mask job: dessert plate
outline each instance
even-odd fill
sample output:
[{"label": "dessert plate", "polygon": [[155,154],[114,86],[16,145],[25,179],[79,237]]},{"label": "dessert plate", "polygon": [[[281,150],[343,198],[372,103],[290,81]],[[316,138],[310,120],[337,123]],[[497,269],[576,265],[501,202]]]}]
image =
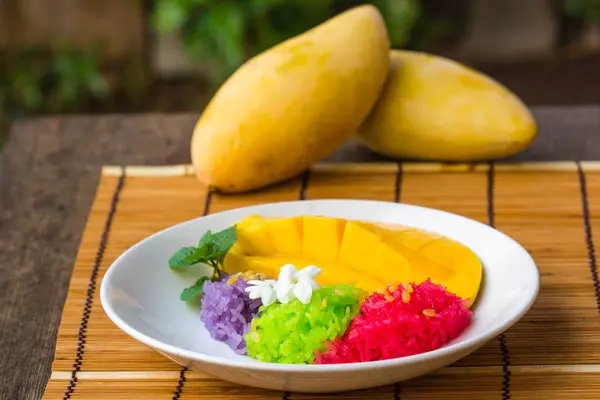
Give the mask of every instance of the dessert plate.
[{"label": "dessert plate", "polygon": [[[533,260],[524,248],[508,236],[482,223],[451,213],[412,205],[387,202],[356,200],[308,200],[268,204],[240,208],[201,217],[176,225],[152,235],[128,249],[110,266],[101,284],[101,303],[108,317],[125,333],[189,369],[201,371],[227,381],[260,388],[298,392],[336,392],[380,386],[413,378],[447,366],[473,352],[517,322],[532,306],[539,291],[539,273]],[[438,233],[465,244],[477,254],[483,265],[483,279],[479,293],[472,309],[474,313],[472,323],[457,339],[434,351],[396,359],[348,364],[314,365],[280,364],[260,362],[249,357],[235,354],[226,344],[213,340],[199,319],[199,308],[180,301],[178,293],[195,282],[198,272],[174,273],[168,267],[168,260],[175,251],[184,246],[194,245],[207,230],[220,231],[250,215],[281,217],[314,215],[406,225]]]}]

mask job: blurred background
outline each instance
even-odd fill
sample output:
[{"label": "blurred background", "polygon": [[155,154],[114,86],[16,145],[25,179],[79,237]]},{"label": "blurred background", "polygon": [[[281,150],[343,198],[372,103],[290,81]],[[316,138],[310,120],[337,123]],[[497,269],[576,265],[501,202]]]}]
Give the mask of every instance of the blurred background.
[{"label": "blurred background", "polygon": [[269,47],[316,25],[347,8],[364,3],[374,4],[380,9],[387,23],[393,47],[426,51],[450,57],[487,73],[511,89],[529,105],[555,105],[600,103],[600,0],[379,0],[370,2],[349,0],[0,0],[0,148],[11,122],[18,118],[52,114],[82,114],[148,112],[200,112],[219,85],[246,59]]}]

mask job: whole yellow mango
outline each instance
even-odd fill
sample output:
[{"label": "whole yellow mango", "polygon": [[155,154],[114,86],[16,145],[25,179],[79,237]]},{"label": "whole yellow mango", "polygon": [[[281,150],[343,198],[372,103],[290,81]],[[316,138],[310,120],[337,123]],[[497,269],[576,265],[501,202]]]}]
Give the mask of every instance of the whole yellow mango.
[{"label": "whole yellow mango", "polygon": [[389,42],[384,22],[378,10],[369,4],[349,10],[300,35],[290,39],[258,55],[241,66],[219,89],[196,124],[191,143],[191,157],[198,180],[224,192],[240,192],[260,188],[298,175],[312,164],[329,155],[355,133],[379,97],[389,68]]},{"label": "whole yellow mango", "polygon": [[537,131],[535,120],[525,105],[511,92],[499,83],[483,74],[446,58],[417,52],[392,50],[389,75],[381,97],[364,123],[359,130],[359,140],[373,151],[392,157],[415,159],[450,161],[472,161],[507,157],[527,148],[536,137]]}]

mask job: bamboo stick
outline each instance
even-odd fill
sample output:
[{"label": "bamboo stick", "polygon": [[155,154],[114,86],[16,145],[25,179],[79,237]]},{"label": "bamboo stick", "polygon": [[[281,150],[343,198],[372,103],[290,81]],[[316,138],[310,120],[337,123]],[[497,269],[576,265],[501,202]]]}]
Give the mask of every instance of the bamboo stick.
[{"label": "bamboo stick", "polygon": [[[319,173],[355,173],[359,174],[380,173],[395,173],[400,166],[403,172],[409,173],[482,172],[488,172],[490,167],[490,163],[425,163],[407,162],[403,163],[383,162],[375,162],[373,163],[325,163],[317,164],[311,168],[311,171]],[[577,161],[556,161],[548,162],[494,163],[495,171],[502,172],[577,172]],[[179,164],[181,165],[158,166],[145,166],[133,165],[125,167],[127,175],[133,177],[161,177],[190,176],[194,174],[193,166],[189,164]],[[102,171],[102,176],[119,176],[123,169],[119,166],[103,166]],[[600,171],[600,161],[583,161],[579,163],[584,171]]]}]

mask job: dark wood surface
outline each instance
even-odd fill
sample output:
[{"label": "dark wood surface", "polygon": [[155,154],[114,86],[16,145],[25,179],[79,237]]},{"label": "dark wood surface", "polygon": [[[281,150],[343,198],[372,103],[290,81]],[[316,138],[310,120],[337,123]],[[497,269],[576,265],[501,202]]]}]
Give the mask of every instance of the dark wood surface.
[{"label": "dark wood surface", "polygon": [[[189,141],[197,115],[155,115],[54,118],[23,120],[14,124],[0,159],[0,399],[40,399],[49,376],[57,330],[72,268],[83,229],[92,202],[102,165],[138,164],[143,165],[162,165],[189,162]],[[580,107],[548,107],[533,109],[540,128],[539,138],[530,149],[511,159],[519,161],[600,160],[600,105]],[[327,160],[332,161],[376,161],[383,159],[350,142]]]}]

